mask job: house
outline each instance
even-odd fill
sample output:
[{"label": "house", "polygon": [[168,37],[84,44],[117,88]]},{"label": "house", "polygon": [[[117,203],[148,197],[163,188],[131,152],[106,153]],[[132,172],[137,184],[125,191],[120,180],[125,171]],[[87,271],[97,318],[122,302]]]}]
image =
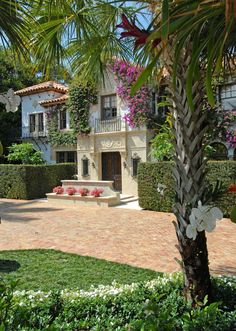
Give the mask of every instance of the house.
[{"label": "house", "polygon": [[22,136],[21,134],[22,141],[34,143],[35,149],[43,152],[43,157],[47,163],[76,162],[77,153],[76,152],[76,144],[69,146],[62,145],[58,146],[53,146],[49,142],[48,119],[46,115],[56,109],[57,111],[57,119],[58,123],[57,126],[58,132],[66,133],[70,131],[70,127],[69,112],[61,108],[65,103],[68,97],[67,92],[68,92],[68,88],[62,84],[52,81],[42,83],[32,86],[17,91],[14,93],[21,97],[22,105]]},{"label": "house", "polygon": [[42,150],[44,159],[49,163],[62,162],[74,162],[78,160],[78,179],[89,180],[97,180],[114,181],[114,189],[129,195],[137,195],[137,175],[138,163],[149,160],[150,148],[150,140],[153,136],[153,132],[149,130],[145,126],[138,128],[130,128],[123,118],[124,115],[127,111],[127,107],[116,92],[117,83],[114,79],[114,75],[109,75],[105,81],[98,90],[98,94],[97,103],[90,106],[89,124],[91,128],[90,135],[78,135],[77,140],[77,154],[76,151],[76,146],[52,146],[49,141],[49,135],[48,120],[52,113],[56,111],[57,115],[57,132],[69,133],[70,129],[70,117],[68,112],[64,107],[68,98],[68,88],[61,84],[51,81],[29,87],[15,92],[18,95],[22,97],[22,140],[32,142],[37,150]]},{"label": "house", "polygon": [[[97,102],[89,107],[89,125],[91,129],[89,134],[79,134],[73,137],[73,144],[69,145],[61,143],[49,143],[51,131],[48,125],[53,113],[56,117],[54,135],[69,135],[71,131],[70,124],[70,115],[65,105],[68,98],[68,88],[61,84],[51,81],[26,88],[16,92],[22,99],[22,138],[28,141],[32,141],[36,148],[43,151],[45,160],[50,163],[60,162],[78,162],[78,179],[86,181],[113,181],[115,190],[128,195],[137,195],[137,171],[139,162],[150,161],[150,141],[153,137],[153,132],[144,125],[139,127],[131,128],[123,118],[128,110],[126,102],[117,94],[117,82],[113,74],[109,71],[105,80],[97,90]],[[219,87],[220,97],[223,107],[227,110],[236,109],[236,84],[230,81]],[[216,140],[213,145],[221,148],[215,154],[215,158],[236,158],[234,141],[229,142],[220,140]],[[156,107],[156,98],[154,94],[153,105],[154,116],[158,111]]]}]

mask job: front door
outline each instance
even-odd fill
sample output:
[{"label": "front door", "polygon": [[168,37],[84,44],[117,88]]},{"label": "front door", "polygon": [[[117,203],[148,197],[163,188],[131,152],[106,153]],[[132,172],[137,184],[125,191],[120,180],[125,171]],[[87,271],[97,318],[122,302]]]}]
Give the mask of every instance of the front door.
[{"label": "front door", "polygon": [[102,180],[110,180],[114,181],[114,189],[118,191],[122,191],[121,171],[121,156],[119,152],[105,152],[107,153],[102,153]]}]

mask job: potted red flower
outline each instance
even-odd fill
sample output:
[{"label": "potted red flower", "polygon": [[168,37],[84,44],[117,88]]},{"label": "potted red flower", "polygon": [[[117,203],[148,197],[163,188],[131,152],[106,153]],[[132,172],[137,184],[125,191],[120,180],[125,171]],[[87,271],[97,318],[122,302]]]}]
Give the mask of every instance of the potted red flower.
[{"label": "potted red flower", "polygon": [[89,192],[90,191],[86,188],[82,188],[78,189],[79,194],[82,196],[87,196]]},{"label": "potted red flower", "polygon": [[63,194],[64,192],[64,188],[62,186],[58,186],[53,188],[53,193],[59,194]]},{"label": "potted red flower", "polygon": [[89,193],[93,196],[96,197],[100,197],[100,196],[103,192],[105,190],[101,189],[95,188]]},{"label": "potted red flower", "polygon": [[76,193],[76,189],[73,187],[68,187],[66,190],[67,194],[71,196],[75,194]]}]

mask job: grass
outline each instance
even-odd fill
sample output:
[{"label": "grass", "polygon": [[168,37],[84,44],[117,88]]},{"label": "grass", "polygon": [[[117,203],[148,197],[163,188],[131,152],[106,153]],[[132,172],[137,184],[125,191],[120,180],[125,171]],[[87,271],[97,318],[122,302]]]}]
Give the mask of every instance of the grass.
[{"label": "grass", "polygon": [[92,285],[96,286],[100,284],[109,285],[115,280],[120,283],[130,283],[152,279],[161,274],[151,270],[138,268],[127,265],[115,263],[90,257],[86,257],[62,252],[54,250],[49,250],[40,249],[34,250],[4,251],[0,252],[0,276],[7,280],[19,280],[17,289],[30,289],[47,291],[53,289],[61,289],[65,288],[74,289],[88,289]]}]

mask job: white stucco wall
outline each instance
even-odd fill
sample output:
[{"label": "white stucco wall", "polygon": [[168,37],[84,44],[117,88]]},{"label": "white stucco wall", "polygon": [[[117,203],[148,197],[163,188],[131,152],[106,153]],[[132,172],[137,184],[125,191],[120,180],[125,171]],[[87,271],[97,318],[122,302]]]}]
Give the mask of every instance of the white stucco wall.
[{"label": "white stucco wall", "polygon": [[[34,94],[23,96],[21,97],[22,107],[22,136],[24,136],[24,134],[29,132],[29,126],[30,124],[29,119],[29,115],[32,114],[44,113],[48,110],[39,104],[40,101],[50,99],[56,98],[62,96],[63,94],[52,91],[48,91],[46,92],[39,92]],[[46,139],[43,144],[39,139],[37,139],[37,143],[32,139],[28,139],[24,141],[32,142],[36,150],[39,150],[43,152],[43,156],[44,160],[48,163],[54,163],[56,162],[51,159],[52,149],[49,144],[46,144]],[[44,114],[44,128],[46,131],[46,118]]]}]

